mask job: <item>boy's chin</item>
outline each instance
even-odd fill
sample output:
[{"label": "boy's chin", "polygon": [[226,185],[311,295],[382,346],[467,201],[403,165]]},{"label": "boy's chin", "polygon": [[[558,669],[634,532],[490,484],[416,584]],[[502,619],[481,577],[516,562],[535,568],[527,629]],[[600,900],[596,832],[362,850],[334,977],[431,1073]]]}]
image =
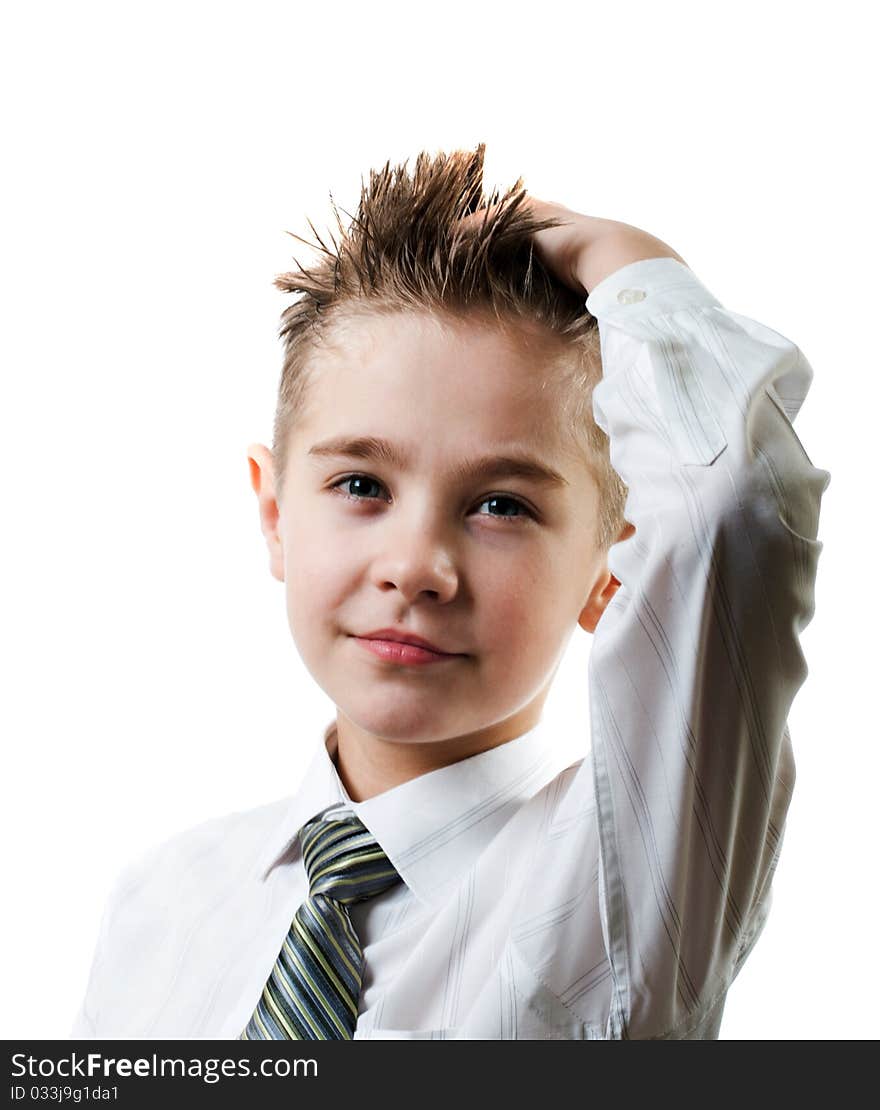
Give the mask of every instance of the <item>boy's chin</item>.
[{"label": "boy's chin", "polygon": [[395,704],[393,699],[388,699],[381,707],[374,710],[366,709],[359,711],[352,706],[350,711],[340,706],[342,712],[358,730],[383,741],[404,744],[424,744],[437,743],[473,730],[461,727],[461,722],[447,721],[438,714],[438,708],[424,704],[431,699],[423,699],[420,705],[405,704],[406,698]]}]

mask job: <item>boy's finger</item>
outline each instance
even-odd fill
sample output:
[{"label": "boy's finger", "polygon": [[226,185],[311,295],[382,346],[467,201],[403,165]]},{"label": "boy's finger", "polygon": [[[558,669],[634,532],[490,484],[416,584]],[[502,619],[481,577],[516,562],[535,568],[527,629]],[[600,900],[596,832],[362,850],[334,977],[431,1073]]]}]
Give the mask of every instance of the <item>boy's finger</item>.
[{"label": "boy's finger", "polygon": [[488,218],[500,205],[496,203],[488,206],[466,216],[461,218],[457,222],[459,227],[463,229],[467,229],[480,224],[483,220]]}]

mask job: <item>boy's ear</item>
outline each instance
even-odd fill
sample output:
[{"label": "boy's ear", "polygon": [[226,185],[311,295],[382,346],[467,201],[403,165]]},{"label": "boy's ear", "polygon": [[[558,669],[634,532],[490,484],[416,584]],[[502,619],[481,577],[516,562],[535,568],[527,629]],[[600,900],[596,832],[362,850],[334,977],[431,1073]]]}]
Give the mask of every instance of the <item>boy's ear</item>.
[{"label": "boy's ear", "polygon": [[598,622],[619,586],[619,582],[610,572],[606,572],[596,585],[590,595],[588,602],[582,610],[578,619],[578,623],[586,632],[594,633]]},{"label": "boy's ear", "polygon": [[[620,585],[620,581],[608,570],[606,561],[605,568],[593,588],[587,601],[578,618],[578,623],[586,632],[594,633],[598,622]],[[616,542],[621,542],[633,534],[636,528],[628,522],[621,532]]]},{"label": "boy's ear", "polygon": [[262,444],[251,444],[247,454],[251,484],[258,499],[261,530],[266,540],[270,557],[270,573],[279,581],[284,581],[284,569],[283,548],[280,535],[279,522],[279,510],[275,491],[274,470],[271,451]]}]

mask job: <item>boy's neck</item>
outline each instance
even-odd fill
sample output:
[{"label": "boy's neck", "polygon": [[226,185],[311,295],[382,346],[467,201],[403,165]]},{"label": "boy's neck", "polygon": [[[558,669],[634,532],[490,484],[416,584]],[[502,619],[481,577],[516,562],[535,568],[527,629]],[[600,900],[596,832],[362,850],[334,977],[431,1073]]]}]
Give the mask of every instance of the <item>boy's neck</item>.
[{"label": "boy's neck", "polygon": [[337,709],[336,748],[333,759],[339,777],[352,802],[362,802],[422,775],[501,745],[530,731],[539,721],[547,691],[511,717],[475,732],[429,742],[411,742],[382,739],[362,729]]}]

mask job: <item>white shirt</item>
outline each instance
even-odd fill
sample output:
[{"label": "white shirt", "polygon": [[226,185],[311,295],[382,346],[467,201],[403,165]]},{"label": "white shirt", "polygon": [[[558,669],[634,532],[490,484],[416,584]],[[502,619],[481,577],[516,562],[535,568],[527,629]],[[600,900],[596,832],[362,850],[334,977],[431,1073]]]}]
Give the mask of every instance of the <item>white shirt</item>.
[{"label": "white shirt", "polygon": [[792,427],[813,375],[800,349],[773,330],[722,307],[688,267],[669,257],[626,264],[595,287],[585,305],[599,321],[604,376],[593,392],[595,419],[611,439],[611,462],[630,489],[625,514],[637,533],[610,548],[608,566],[621,585],[596,627],[589,661],[591,744],[588,755],[570,763],[543,721],[506,744],[418,777],[360,803],[350,802],[334,766],[335,724],[328,725],[296,794],[267,806],[209,821],[175,837],[123,872],[109,897],[85,999],[71,1036],[118,1038],[237,1038],[252,1014],[292,920],[309,889],[295,833],[314,814],[345,800],[375,836],[404,881],[350,910],[366,959],[355,1038],[709,1039],[717,1037],[726,993],[764,925],[795,777],[787,713],[808,671],[798,637],[813,615],[820,501],[831,474],[813,466]]}]

